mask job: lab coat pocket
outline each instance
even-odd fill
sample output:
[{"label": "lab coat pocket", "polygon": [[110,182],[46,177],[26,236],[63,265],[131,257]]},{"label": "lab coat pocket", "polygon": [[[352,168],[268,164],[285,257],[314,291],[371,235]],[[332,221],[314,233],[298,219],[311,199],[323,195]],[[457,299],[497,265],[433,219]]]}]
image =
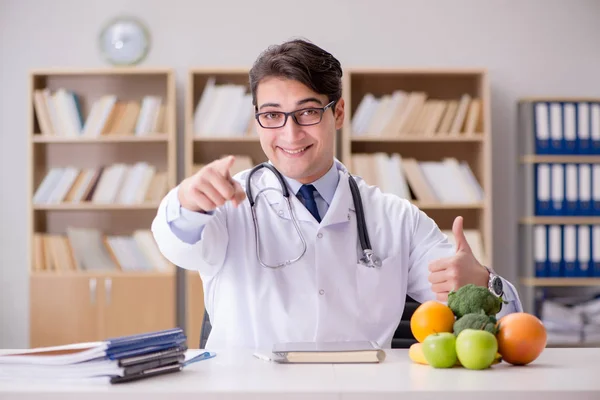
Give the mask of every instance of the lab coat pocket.
[{"label": "lab coat pocket", "polygon": [[391,257],[383,260],[381,268],[370,268],[360,264],[356,264],[356,281],[359,306],[359,318],[366,325],[371,327],[376,330],[385,329],[389,323],[395,323],[400,317],[406,294],[406,275],[403,273],[404,269],[401,264],[401,260],[396,257]]}]

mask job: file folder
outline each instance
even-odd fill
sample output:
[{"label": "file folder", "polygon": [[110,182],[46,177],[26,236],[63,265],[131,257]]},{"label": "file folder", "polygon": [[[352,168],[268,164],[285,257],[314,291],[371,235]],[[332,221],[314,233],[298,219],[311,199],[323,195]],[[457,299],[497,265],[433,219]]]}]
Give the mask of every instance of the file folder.
[{"label": "file folder", "polygon": [[596,277],[600,277],[600,226],[596,225],[592,225],[592,261],[591,276]]},{"label": "file folder", "polygon": [[578,197],[578,169],[576,164],[565,164],[565,181],[564,183],[565,189],[564,214],[572,216],[579,214]]},{"label": "file folder", "polygon": [[114,360],[126,357],[132,357],[136,355],[154,352],[174,347],[180,346],[186,343],[186,336],[180,327],[172,329],[136,335],[132,335],[118,338],[108,339],[107,344],[106,355],[108,359]]},{"label": "file folder", "polygon": [[592,181],[591,185],[592,199],[592,215],[600,215],[600,164],[593,164],[592,169]]},{"label": "file folder", "polygon": [[546,225],[536,225],[533,230],[534,238],[534,254],[535,272],[535,276],[539,278],[548,276],[548,245],[547,247],[548,239],[548,231]]},{"label": "file folder", "polygon": [[535,102],[533,105],[534,109],[533,128],[535,136],[535,148],[537,154],[551,154],[550,143],[550,121],[548,104],[545,102]]},{"label": "file folder", "polygon": [[562,103],[563,119],[563,138],[564,136],[563,147],[561,153],[564,154],[578,154],[577,137],[577,130],[576,107],[574,103],[568,102]]},{"label": "file folder", "polygon": [[577,258],[577,231],[575,225],[564,225],[563,228],[563,263],[564,261],[563,275],[566,277],[572,277],[576,276]]},{"label": "file folder", "polygon": [[564,137],[563,116],[563,108],[561,102],[551,102],[549,108],[550,106],[550,150],[551,154],[561,154],[565,153]]},{"label": "file folder", "polygon": [[591,227],[588,225],[578,225],[577,244],[578,248],[577,261],[577,267],[575,270],[575,277],[586,277],[590,275],[591,270],[590,266],[591,254]]},{"label": "file folder", "polygon": [[579,164],[578,172],[578,210],[577,214],[582,216],[591,215],[592,211],[592,204],[591,199],[592,191],[591,164]]},{"label": "file folder", "polygon": [[112,383],[118,383],[147,378],[168,372],[175,372],[180,370],[191,360],[185,361],[186,351],[186,337],[181,328],[164,330],[113,338],[97,342],[71,344],[59,346],[29,349],[0,355],[0,376],[52,379],[65,378],[69,379],[92,378],[102,378]]},{"label": "file folder", "polygon": [[590,154],[600,154],[600,103],[590,103],[590,133],[591,145]]},{"label": "file folder", "polygon": [[541,163],[536,165],[534,181],[536,186],[535,194],[535,211],[536,215],[544,216],[553,215],[553,210],[551,206],[551,172],[549,164]]},{"label": "file folder", "polygon": [[562,276],[563,247],[563,239],[562,230],[560,225],[550,225],[548,229],[549,231],[549,237],[548,244],[549,248],[549,252],[548,277],[558,277]]},{"label": "file folder", "polygon": [[563,164],[555,163],[551,165],[551,212],[554,215],[564,215],[566,211],[564,206],[565,192],[565,175],[564,168]]},{"label": "file folder", "polygon": [[592,153],[591,139],[590,132],[590,106],[588,102],[580,102],[577,106],[577,149],[579,154],[586,155]]}]

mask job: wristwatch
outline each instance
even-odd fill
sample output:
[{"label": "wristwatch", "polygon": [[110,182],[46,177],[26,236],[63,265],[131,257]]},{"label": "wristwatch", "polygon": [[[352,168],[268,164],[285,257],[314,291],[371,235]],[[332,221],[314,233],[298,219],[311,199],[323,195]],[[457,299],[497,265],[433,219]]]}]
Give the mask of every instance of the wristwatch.
[{"label": "wristwatch", "polygon": [[504,294],[503,287],[503,283],[501,277],[494,273],[491,269],[486,266],[485,267],[489,273],[488,288],[492,294],[493,294],[498,297],[502,296]]}]

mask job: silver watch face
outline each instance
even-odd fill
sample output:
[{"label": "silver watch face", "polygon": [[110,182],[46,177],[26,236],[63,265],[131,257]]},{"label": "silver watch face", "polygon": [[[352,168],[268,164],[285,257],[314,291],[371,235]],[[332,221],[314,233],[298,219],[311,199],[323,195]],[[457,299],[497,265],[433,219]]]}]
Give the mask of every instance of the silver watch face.
[{"label": "silver watch face", "polygon": [[493,276],[491,283],[490,288],[494,294],[495,293],[498,297],[499,296],[503,294],[503,284],[501,279],[497,276],[495,276],[494,278]]}]

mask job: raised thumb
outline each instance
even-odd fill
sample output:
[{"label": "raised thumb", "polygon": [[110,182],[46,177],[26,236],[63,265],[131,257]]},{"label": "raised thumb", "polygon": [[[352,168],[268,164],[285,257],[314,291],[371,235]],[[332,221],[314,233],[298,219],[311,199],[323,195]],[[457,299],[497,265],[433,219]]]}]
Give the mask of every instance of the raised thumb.
[{"label": "raised thumb", "polygon": [[452,229],[456,244],[456,249],[457,253],[460,252],[472,252],[472,251],[468,243],[465,235],[463,229],[463,216],[458,216],[454,221]]}]

